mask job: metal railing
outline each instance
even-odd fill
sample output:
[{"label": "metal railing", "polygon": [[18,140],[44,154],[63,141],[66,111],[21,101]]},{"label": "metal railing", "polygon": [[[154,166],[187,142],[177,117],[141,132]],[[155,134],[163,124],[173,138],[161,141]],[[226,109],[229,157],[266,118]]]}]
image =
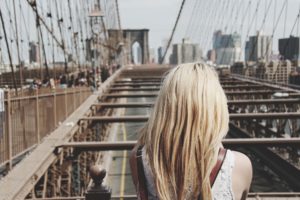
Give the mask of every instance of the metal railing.
[{"label": "metal railing", "polygon": [[0,166],[6,166],[6,168],[11,169],[13,164],[14,159],[27,152],[40,142],[42,139],[50,133],[74,111],[78,108],[81,104],[92,92],[90,88],[84,87],[79,87],[77,88],[73,88],[54,90],[50,92],[35,90],[33,94],[20,97],[12,97],[9,91],[5,92],[4,108],[5,108],[1,122],[2,130],[0,134]]},{"label": "metal railing", "polygon": [[[102,184],[102,182],[106,174],[106,171],[98,166],[94,166],[90,168],[90,174],[93,180],[93,184],[89,187],[87,189],[85,196],[75,197],[69,197],[69,199],[77,199],[94,200],[101,199],[105,200],[118,199],[137,199],[137,196],[135,194],[131,195],[116,196],[112,196],[112,191],[110,187]],[[91,142],[71,143],[63,144],[57,148],[63,147],[64,148],[78,148],[77,151],[89,151],[94,150],[98,151],[113,150],[113,151],[120,150],[130,150],[136,145],[136,141],[121,141],[117,142]],[[226,146],[230,145],[237,146],[241,146],[248,145],[256,147],[259,146],[266,146],[289,145],[300,145],[300,138],[291,138],[287,139],[279,138],[263,138],[257,139],[224,139],[222,143]],[[256,192],[254,193],[249,193],[247,199],[252,199],[275,198],[294,199],[300,197],[300,192]],[[50,198],[46,200],[53,200],[55,199]],[[45,200],[47,199],[40,199]]]}]

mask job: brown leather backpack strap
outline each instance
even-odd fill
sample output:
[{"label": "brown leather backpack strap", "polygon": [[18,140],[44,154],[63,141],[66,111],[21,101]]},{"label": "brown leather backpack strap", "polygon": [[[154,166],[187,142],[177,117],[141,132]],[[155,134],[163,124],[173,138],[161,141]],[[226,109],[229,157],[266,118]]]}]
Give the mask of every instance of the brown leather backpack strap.
[{"label": "brown leather backpack strap", "polygon": [[218,155],[217,162],[212,171],[210,175],[210,181],[212,187],[220,170],[226,156],[227,150],[223,148],[220,148]]},{"label": "brown leather backpack strap", "polygon": [[148,193],[146,183],[146,179],[145,175],[144,170],[142,159],[142,150],[143,146],[136,146],[132,151],[130,157],[130,163],[133,180],[134,183],[136,187],[137,193],[141,200],[148,200]]},{"label": "brown leather backpack strap", "polygon": [[137,191],[138,177],[137,171],[138,173],[137,166],[136,155],[138,147],[139,146],[135,146],[133,150],[131,151],[129,161],[130,166],[131,170],[132,176],[133,181],[136,188]]}]

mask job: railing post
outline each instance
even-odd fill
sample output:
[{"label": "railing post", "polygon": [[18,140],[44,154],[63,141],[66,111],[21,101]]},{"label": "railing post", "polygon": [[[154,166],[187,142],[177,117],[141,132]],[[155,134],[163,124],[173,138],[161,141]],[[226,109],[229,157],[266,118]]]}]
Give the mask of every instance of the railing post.
[{"label": "railing post", "polygon": [[39,119],[39,99],[38,94],[39,96],[38,91],[38,90],[37,88],[35,93],[36,105],[36,126],[37,142],[39,145],[40,141],[40,134]]},{"label": "railing post", "polygon": [[10,90],[6,93],[7,95],[7,105],[6,118],[6,122],[7,138],[7,154],[8,162],[7,166],[8,170],[11,170],[12,168],[12,123],[11,114],[12,110],[11,109],[11,105]]},{"label": "railing post", "polygon": [[98,199],[105,200],[110,200],[111,198],[111,192],[112,194],[111,188],[102,185],[103,179],[104,179],[106,175],[106,172],[103,168],[102,170],[97,166],[92,166],[90,169],[90,176],[91,176],[93,180],[93,184],[89,187],[88,188],[85,195],[86,199],[87,200],[100,200]]}]

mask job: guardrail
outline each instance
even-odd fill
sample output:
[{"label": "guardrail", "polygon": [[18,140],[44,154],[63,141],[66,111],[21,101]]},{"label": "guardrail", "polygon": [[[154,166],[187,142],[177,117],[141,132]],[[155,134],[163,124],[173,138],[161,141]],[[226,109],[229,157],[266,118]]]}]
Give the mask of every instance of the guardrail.
[{"label": "guardrail", "polygon": [[0,126],[3,130],[0,130],[0,167],[6,166],[7,170],[11,169],[13,164],[13,160],[31,150],[35,145],[39,144],[42,139],[50,133],[74,111],[78,108],[81,104],[92,92],[90,88],[84,87],[80,87],[76,88],[69,88],[62,90],[54,90],[50,92],[35,90],[33,94],[20,97],[12,97],[10,92],[6,91],[4,95],[4,112],[1,112]]},{"label": "guardrail", "polygon": [[[94,183],[89,187],[87,189],[85,196],[75,197],[67,197],[70,199],[76,199],[95,200],[100,199],[104,200],[119,199],[137,199],[137,195],[112,196],[112,191],[110,187],[103,184],[103,180],[106,175],[106,171],[98,166],[92,166],[90,169],[90,175]],[[80,148],[76,150],[83,151],[89,151],[93,149],[99,151],[104,151],[111,150],[115,151],[120,150],[130,150],[136,145],[136,141],[120,141],[118,142],[98,142],[76,143],[72,143],[62,144],[61,146],[57,146],[59,149],[60,147],[67,148]],[[287,139],[279,138],[281,139],[269,138],[260,138],[258,139],[224,139],[222,143],[226,146],[238,146],[247,144],[248,145],[257,147],[259,145],[267,146],[286,145],[300,145],[300,138],[291,138]],[[275,198],[294,199],[300,197],[300,192],[261,192],[257,193],[248,193],[248,199]],[[54,200],[54,198],[50,198],[46,200]]]},{"label": "guardrail", "polygon": [[231,74],[232,77],[242,78],[261,82],[275,85],[283,87],[286,87],[298,90],[300,90],[300,85],[290,84],[282,83],[274,81],[272,81],[264,79],[248,76],[237,74]]}]

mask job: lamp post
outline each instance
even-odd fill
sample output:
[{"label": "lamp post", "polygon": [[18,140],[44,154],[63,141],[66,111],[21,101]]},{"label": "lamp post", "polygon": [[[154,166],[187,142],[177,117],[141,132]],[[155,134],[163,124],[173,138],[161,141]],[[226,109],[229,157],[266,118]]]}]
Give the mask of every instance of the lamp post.
[{"label": "lamp post", "polygon": [[101,31],[101,25],[102,17],[104,17],[104,15],[102,11],[100,9],[100,5],[96,4],[95,3],[94,9],[90,12],[89,16],[90,20],[90,24],[92,32],[93,53],[92,60],[92,66],[94,73],[94,86],[96,90],[98,89],[97,82],[96,70],[100,63],[98,60],[100,57],[97,50],[99,49],[98,46],[99,41],[98,41]]}]

